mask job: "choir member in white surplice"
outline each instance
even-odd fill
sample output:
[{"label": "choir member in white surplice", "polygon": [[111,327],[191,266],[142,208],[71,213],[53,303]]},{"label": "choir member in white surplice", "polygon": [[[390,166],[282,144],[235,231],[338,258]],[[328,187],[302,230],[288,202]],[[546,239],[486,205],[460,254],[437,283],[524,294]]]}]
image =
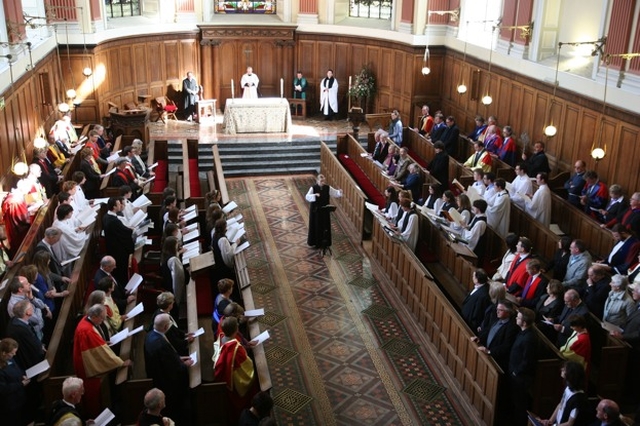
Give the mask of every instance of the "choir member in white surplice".
[{"label": "choir member in white surplice", "polygon": [[497,191],[496,196],[492,198],[491,204],[488,201],[488,207],[486,212],[488,224],[504,239],[508,233],[510,218],[510,199],[505,188],[506,182],[501,178],[497,178],[494,183]]},{"label": "choir member in white surplice", "polygon": [[76,227],[72,218],[73,212],[73,207],[68,204],[59,205],[56,214],[56,220],[53,222],[52,227],[59,229],[62,234],[58,245],[64,250],[68,257],[75,257],[79,255],[87,239],[87,234],[81,229]]},{"label": "choir member in white surplice", "polygon": [[551,193],[547,183],[547,174],[543,172],[537,174],[536,180],[539,187],[531,199],[531,201],[525,201],[526,211],[535,219],[547,227],[551,224]]},{"label": "choir member in white surplice", "polygon": [[511,201],[519,206],[523,209],[525,208],[525,203],[524,199],[518,194],[529,194],[533,193],[532,183],[530,177],[528,176],[526,166],[523,164],[518,164],[515,168],[516,176],[512,182],[509,191],[511,197]]}]

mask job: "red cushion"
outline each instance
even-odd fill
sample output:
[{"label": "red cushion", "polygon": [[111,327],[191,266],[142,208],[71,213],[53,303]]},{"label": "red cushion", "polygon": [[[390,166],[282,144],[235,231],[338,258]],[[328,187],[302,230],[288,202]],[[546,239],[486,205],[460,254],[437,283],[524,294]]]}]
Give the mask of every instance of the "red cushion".
[{"label": "red cushion", "polygon": [[343,154],[338,155],[339,160],[356,181],[368,198],[375,204],[384,209],[386,202],[383,194],[378,191],[378,190],[361,168],[347,155]]},{"label": "red cushion", "polygon": [[425,168],[427,167],[428,163],[414,151],[410,149],[409,150],[409,154],[412,159],[422,167]]},{"label": "red cushion", "polygon": [[188,164],[190,175],[190,182],[189,182],[191,190],[191,197],[201,197],[202,195],[200,181],[198,174],[198,159],[189,159]]},{"label": "red cushion", "polygon": [[156,180],[167,180],[168,168],[168,161],[166,160],[158,160],[158,166],[157,166],[155,171],[156,175]]},{"label": "red cushion", "polygon": [[206,273],[195,274],[194,278],[196,289],[197,311],[199,316],[208,315],[206,316],[211,316],[213,311],[213,296],[211,292],[211,285],[209,275]]},{"label": "red cushion", "polygon": [[177,106],[173,105],[168,105],[164,107],[165,112],[174,113],[177,111]]}]

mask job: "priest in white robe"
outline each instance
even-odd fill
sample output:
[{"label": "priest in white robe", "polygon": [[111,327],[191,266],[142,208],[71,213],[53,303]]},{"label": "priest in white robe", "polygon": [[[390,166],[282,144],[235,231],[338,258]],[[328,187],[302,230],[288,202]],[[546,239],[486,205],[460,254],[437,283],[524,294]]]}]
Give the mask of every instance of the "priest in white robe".
[{"label": "priest in white robe", "polygon": [[325,120],[331,120],[338,111],[338,81],[333,76],[333,72],[330,68],[327,72],[327,76],[321,81],[320,88],[320,107],[322,112],[325,117]]},{"label": "priest in white robe", "polygon": [[531,179],[527,173],[526,167],[524,164],[520,164],[515,167],[516,176],[512,182],[509,190],[509,194],[511,197],[511,201],[516,204],[523,209],[525,208],[525,199],[519,194],[533,194],[533,189]]},{"label": "priest in white robe", "polygon": [[259,79],[257,75],[253,73],[252,67],[248,67],[245,74],[241,77],[241,85],[243,92],[243,98],[258,98],[258,91]]},{"label": "priest in white robe", "polygon": [[551,193],[547,183],[547,174],[543,172],[537,174],[536,180],[539,187],[538,189],[530,200],[525,200],[525,205],[527,213],[532,216],[535,220],[539,221],[543,226],[548,227],[551,222],[551,207],[552,209]]},{"label": "priest in white robe", "polygon": [[510,218],[510,199],[508,193],[505,188],[506,182],[501,178],[497,178],[494,183],[497,191],[495,198],[494,196],[490,204],[487,200],[488,206],[486,213],[488,224],[504,239],[507,235],[509,230]]}]

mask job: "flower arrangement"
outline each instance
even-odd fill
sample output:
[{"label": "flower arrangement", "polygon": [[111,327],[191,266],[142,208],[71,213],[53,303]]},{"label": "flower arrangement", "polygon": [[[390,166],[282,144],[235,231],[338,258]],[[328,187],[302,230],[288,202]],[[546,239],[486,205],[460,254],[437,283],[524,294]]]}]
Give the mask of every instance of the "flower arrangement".
[{"label": "flower arrangement", "polygon": [[371,70],[368,66],[364,66],[361,70],[355,77],[355,83],[351,87],[348,93],[349,95],[360,99],[369,97],[375,94],[376,88],[376,83],[375,78]]}]

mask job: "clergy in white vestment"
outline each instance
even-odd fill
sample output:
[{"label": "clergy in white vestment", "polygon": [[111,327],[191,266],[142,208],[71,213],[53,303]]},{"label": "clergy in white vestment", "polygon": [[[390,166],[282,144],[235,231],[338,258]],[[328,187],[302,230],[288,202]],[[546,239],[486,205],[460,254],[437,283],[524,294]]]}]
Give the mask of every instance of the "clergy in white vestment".
[{"label": "clergy in white vestment", "polygon": [[509,190],[509,194],[511,197],[511,201],[516,204],[523,209],[525,208],[525,202],[524,198],[519,195],[522,194],[529,194],[533,193],[533,189],[531,179],[527,173],[526,166],[523,164],[518,164],[515,168],[516,176],[512,182]]},{"label": "clergy in white vestment", "polygon": [[327,76],[321,81],[320,88],[320,107],[326,121],[332,119],[333,115],[338,112],[338,81],[333,77],[333,72],[330,68],[327,72]]},{"label": "clergy in white vestment", "polygon": [[529,215],[547,227],[551,224],[551,193],[547,183],[547,174],[543,172],[537,174],[536,180],[539,187],[531,199],[531,201],[525,201],[526,210]]},{"label": "clergy in white vestment", "polygon": [[397,225],[398,229],[397,231],[402,239],[412,251],[415,251],[419,236],[419,219],[417,214],[411,207],[411,200],[404,198],[400,201],[401,209],[405,212]]},{"label": "clergy in white vestment", "polygon": [[252,67],[248,67],[245,74],[241,77],[241,85],[243,92],[243,98],[258,98],[258,92],[257,90],[259,82],[259,79],[257,75],[253,73]]},{"label": "clergy in white vestment", "polygon": [[56,214],[56,219],[51,226],[61,231],[62,234],[59,243],[59,245],[69,258],[78,256],[84,246],[87,236],[85,232],[76,227],[72,218],[73,212],[73,207],[68,204],[59,205]]},{"label": "clergy in white vestment", "polygon": [[486,213],[488,224],[504,239],[507,235],[509,230],[510,218],[510,199],[508,193],[505,188],[506,182],[501,178],[496,179],[494,184],[497,191],[496,196],[492,198],[492,202],[490,204],[487,200],[488,206]]}]

